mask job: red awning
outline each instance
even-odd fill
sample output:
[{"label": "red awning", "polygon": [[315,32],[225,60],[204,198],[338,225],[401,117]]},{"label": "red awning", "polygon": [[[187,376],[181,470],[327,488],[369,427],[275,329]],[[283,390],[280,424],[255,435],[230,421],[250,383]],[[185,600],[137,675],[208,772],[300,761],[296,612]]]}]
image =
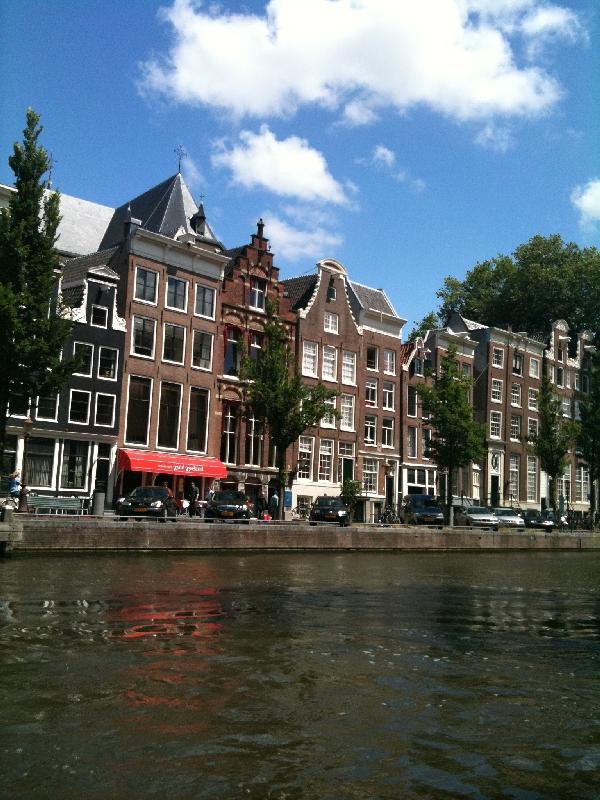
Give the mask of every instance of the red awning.
[{"label": "red awning", "polygon": [[227,470],[224,464],[216,458],[137,450],[121,449],[119,453],[119,471],[127,470],[215,478],[227,478]]}]

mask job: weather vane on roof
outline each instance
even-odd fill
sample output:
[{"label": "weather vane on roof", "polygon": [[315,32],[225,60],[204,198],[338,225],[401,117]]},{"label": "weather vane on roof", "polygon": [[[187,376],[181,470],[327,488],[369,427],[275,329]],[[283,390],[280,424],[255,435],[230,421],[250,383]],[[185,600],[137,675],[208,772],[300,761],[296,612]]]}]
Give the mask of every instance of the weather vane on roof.
[{"label": "weather vane on roof", "polygon": [[181,171],[181,165],[182,159],[187,157],[187,153],[184,148],[183,145],[179,144],[174,149],[175,154],[178,156],[178,173],[182,172]]}]

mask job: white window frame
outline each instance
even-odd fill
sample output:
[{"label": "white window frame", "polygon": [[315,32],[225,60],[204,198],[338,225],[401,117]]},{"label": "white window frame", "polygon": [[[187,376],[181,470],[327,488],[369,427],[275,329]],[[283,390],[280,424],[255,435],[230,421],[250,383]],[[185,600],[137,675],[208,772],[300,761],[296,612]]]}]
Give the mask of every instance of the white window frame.
[{"label": "white window frame", "polygon": [[363,481],[362,479],[363,491],[367,494],[377,494],[378,490],[378,483],[379,463],[377,459],[373,458],[364,458],[363,461]]},{"label": "white window frame", "polygon": [[537,389],[529,388],[528,391],[528,409],[536,411],[538,410],[538,397],[539,393]]},{"label": "white window frame", "polygon": [[534,456],[527,456],[527,502],[537,502],[538,497],[537,490],[537,458]]},{"label": "white window frame", "polygon": [[[322,345],[322,368],[321,372],[322,376],[322,380],[333,382],[337,382],[337,349],[335,346],[327,345]],[[331,371],[328,370],[332,367]]]},{"label": "white window frame", "polygon": [[[250,276],[249,301],[249,308],[264,312],[266,306],[267,290],[267,283],[266,279],[255,276]],[[259,302],[254,302],[255,299],[259,301],[262,296],[262,304]]]},{"label": "white window frame", "polygon": [[[318,478],[318,483],[331,483],[333,476],[334,439],[321,439],[319,443],[319,451]],[[329,455],[329,462],[328,477],[321,477],[321,475],[326,473],[322,469],[322,457],[325,457]]]},{"label": "white window frame", "polygon": [[331,408],[331,412],[326,414],[320,421],[320,427],[332,429],[335,429],[336,425],[336,418],[334,414],[336,407],[336,397],[323,401],[325,405]]},{"label": "white window frame", "polygon": [[365,382],[364,406],[368,408],[377,408],[378,404],[378,379],[374,378],[367,378]]},{"label": "white window frame", "polygon": [[[152,416],[152,412],[154,388],[154,378],[146,375],[131,374],[128,376],[127,393],[124,421],[124,429],[125,427],[124,438],[125,444],[128,444],[134,447],[148,447],[149,439],[149,433]],[[127,439],[127,424],[129,408],[130,392],[130,385],[132,378],[137,379],[145,380],[150,382],[150,387],[148,407],[148,417],[146,431],[145,443],[133,442]]]},{"label": "white window frame", "polygon": [[393,350],[384,347],[383,354],[383,370],[384,374],[391,375],[396,375],[396,352]]},{"label": "white window frame", "polygon": [[[115,382],[118,380],[119,358],[119,352],[118,348],[112,347],[105,345],[99,345],[98,349],[97,370],[96,374],[98,379],[111,382]],[[100,364],[101,360],[102,350],[108,350],[113,351],[116,355],[115,363],[114,378],[106,377],[100,375]]]},{"label": "white window frame", "polygon": [[[367,345],[365,352],[365,366],[368,371],[377,372],[379,371],[379,348],[375,345]],[[370,348],[375,351],[376,358],[375,359],[375,367],[368,367],[368,352]]]},{"label": "white window frame", "polygon": [[395,410],[395,385],[393,381],[386,381],[384,380],[382,384],[382,410],[393,411]]},{"label": "white window frame", "polygon": [[[165,299],[164,297],[165,308],[180,313],[187,313],[188,300],[189,282],[177,276],[167,275],[165,282]],[[184,299],[184,305],[182,309],[168,304],[169,286],[169,281],[175,281],[184,284],[185,288]]]},{"label": "white window frame", "polygon": [[364,442],[365,446],[377,446],[377,415],[365,415],[364,420]]},{"label": "white window frame", "polygon": [[38,395],[36,402],[36,412],[35,416],[37,420],[41,421],[56,422],[58,418],[59,398],[58,392],[55,397],[55,411],[53,417],[44,417],[39,414],[39,402],[40,398]]},{"label": "white window frame", "polygon": [[340,430],[350,431],[354,431],[355,409],[355,396],[352,394],[342,394],[340,400]]},{"label": "white window frame", "polygon": [[535,378],[540,378],[540,362],[538,358],[530,357],[529,366],[529,376]]},{"label": "white window frame", "polygon": [[[185,438],[186,448],[186,452],[190,453],[207,454],[208,446],[210,427],[211,399],[211,391],[206,387],[191,385],[190,384],[188,394],[188,401],[186,419],[186,433]],[[191,405],[191,399],[193,390],[197,390],[206,394],[207,400],[207,412],[206,425],[204,433],[204,449],[200,450],[194,450],[187,447],[189,436],[190,413]],[[181,422],[183,422],[183,409],[181,415]]]},{"label": "white window frame", "polygon": [[[99,427],[113,428],[115,423],[116,405],[116,395],[102,392],[98,392],[95,397],[94,412],[94,426]],[[113,400],[112,416],[112,420],[110,424],[102,423],[97,422],[98,404],[98,399],[100,396],[107,397],[111,397]]]},{"label": "white window frame", "polygon": [[[145,317],[141,315],[134,314],[132,317],[131,332],[131,338],[130,355],[147,360],[154,360],[156,350],[157,328],[157,320],[150,317]],[[140,319],[150,321],[153,325],[153,340],[152,353],[148,355],[135,352],[135,319]]]},{"label": "white window frame", "polygon": [[[192,369],[209,372],[212,371],[214,347],[214,334],[208,331],[204,331],[203,329],[195,328],[194,327],[192,335],[191,365]],[[205,335],[210,337],[210,353],[209,366],[206,367],[194,364],[194,346],[195,338],[197,334]]]},{"label": "white window frame", "polygon": [[[194,293],[194,316],[201,318],[215,320],[216,311],[217,297],[215,288],[201,283],[196,283]],[[212,305],[212,316],[197,312],[198,292],[199,288],[212,292],[212,296],[213,300]]]},{"label": "white window frame", "polygon": [[[108,307],[104,306],[93,304],[90,311],[90,326],[101,329],[108,329]],[[105,312],[105,320],[104,324],[98,324],[93,322],[94,310],[101,310]]]},{"label": "white window frame", "polygon": [[528,417],[528,427],[527,429],[528,437],[533,437],[538,435],[539,426],[538,419],[534,418]]},{"label": "white window frame", "polygon": [[496,378],[492,378],[491,383],[491,402],[496,403],[502,403],[503,397],[503,380]]},{"label": "white window frame", "polygon": [[[156,449],[160,451],[170,452],[174,452],[178,450],[180,441],[183,412],[184,388],[183,384],[178,381],[165,379],[159,381],[159,394],[156,421]],[[176,445],[172,446],[159,445],[158,441],[160,426],[160,411],[163,386],[165,383],[179,386],[179,411],[176,440]]]},{"label": "white window frame", "polygon": [[[72,388],[70,390],[69,399],[68,420],[69,424],[78,425],[84,426],[89,424],[91,407],[91,398],[92,392],[87,390]],[[86,394],[88,397],[87,414],[85,422],[73,420],[71,417],[72,399],[74,391],[82,394]]]},{"label": "white window frame", "polygon": [[[497,439],[501,439],[502,429],[502,412],[498,411],[491,411],[490,413],[489,434],[490,438]],[[497,429],[497,433],[493,432]]]},{"label": "white window frame", "polygon": [[518,501],[520,498],[520,475],[521,467],[519,454],[511,453],[509,456],[509,494],[511,501]]},{"label": "white window frame", "polygon": [[408,458],[418,458],[418,428],[415,426],[407,426],[407,454]]},{"label": "white window frame", "polygon": [[381,442],[382,448],[393,448],[395,441],[395,429],[394,418],[390,417],[383,417],[381,427]]},{"label": "white window frame", "polygon": [[[416,418],[418,415],[418,396],[417,391],[415,386],[408,385],[407,390],[407,400],[406,413],[408,417],[412,418]],[[414,408],[413,406],[411,398],[414,396]]]},{"label": "white window frame", "polygon": [[[160,275],[157,271],[141,265],[136,265],[134,278],[133,295],[133,301],[139,303],[150,305],[156,307],[158,302],[160,286]],[[136,297],[137,285],[137,276],[139,270],[155,274],[156,278],[155,289],[155,297],[152,301]]]},{"label": "white window frame", "polygon": [[513,352],[512,374],[519,376],[523,376],[524,370],[524,358],[522,354],[517,352]]},{"label": "white window frame", "polygon": [[339,316],[336,312],[324,311],[324,331],[330,333],[335,334],[339,334]]},{"label": "white window frame", "polygon": [[[301,436],[299,439],[299,448],[298,467],[296,477],[297,480],[309,481],[312,479],[314,454],[314,437]],[[300,468],[301,454],[309,454],[309,467],[306,474]]]},{"label": "white window frame", "polygon": [[[163,327],[162,360],[163,363],[178,365],[183,365],[185,362],[187,339],[187,331],[186,327],[177,323],[169,322],[163,322]],[[182,329],[184,334],[183,338],[182,357],[181,361],[178,361],[165,358],[164,354],[166,338],[166,327],[169,326]]]},{"label": "white window frame", "polygon": [[76,376],[87,377],[92,377],[93,373],[94,354],[95,348],[93,344],[87,342],[73,341],[73,357],[77,356],[76,355],[76,348],[78,344],[91,349],[90,368],[88,373],[79,372],[75,372],[72,374]]},{"label": "white window frame", "polygon": [[319,345],[315,341],[305,340],[303,342],[302,369],[303,376],[318,377],[318,359]]},{"label": "white window frame", "polygon": [[511,405],[514,407],[521,407],[522,403],[522,388],[521,384],[515,383],[511,383]]},{"label": "white window frame", "polygon": [[520,441],[521,433],[522,419],[520,415],[512,414],[510,422],[510,439],[513,441]]},{"label": "white window frame", "polygon": [[505,352],[503,348],[494,346],[492,349],[492,367],[499,368],[503,368],[504,364],[504,352]]},{"label": "white window frame", "polygon": [[[342,369],[341,382],[346,385],[356,386],[356,353],[351,351],[343,350],[342,355]],[[346,373],[350,370],[352,377],[348,381]]]}]

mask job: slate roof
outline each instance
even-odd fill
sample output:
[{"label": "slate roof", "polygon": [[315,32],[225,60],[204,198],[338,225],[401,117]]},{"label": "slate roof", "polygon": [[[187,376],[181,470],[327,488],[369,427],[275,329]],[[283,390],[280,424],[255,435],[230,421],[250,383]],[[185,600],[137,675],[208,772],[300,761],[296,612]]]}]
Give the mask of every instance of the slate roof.
[{"label": "slate roof", "polygon": [[382,289],[376,289],[353,282],[349,283],[363,309],[380,312],[394,316],[398,316],[388,299],[385,293]]},{"label": "slate roof", "polygon": [[305,308],[312,295],[318,276],[313,274],[283,280],[282,283],[294,310]]},{"label": "slate roof", "polygon": [[[116,209],[100,245],[102,249],[113,246],[124,240],[124,223],[130,218],[141,220],[141,228],[173,238],[181,228],[189,234],[197,235],[189,222],[199,211],[181,174],[177,173]],[[207,242],[211,242],[218,246],[222,247],[209,225],[204,221],[198,237]]]},{"label": "slate roof", "polygon": [[90,271],[96,268],[105,267],[102,272],[105,276],[114,280],[118,280],[119,275],[108,266],[112,258],[119,248],[113,247],[101,251],[84,256],[72,259],[65,263],[62,270],[62,276],[63,284],[70,284],[85,280]]}]

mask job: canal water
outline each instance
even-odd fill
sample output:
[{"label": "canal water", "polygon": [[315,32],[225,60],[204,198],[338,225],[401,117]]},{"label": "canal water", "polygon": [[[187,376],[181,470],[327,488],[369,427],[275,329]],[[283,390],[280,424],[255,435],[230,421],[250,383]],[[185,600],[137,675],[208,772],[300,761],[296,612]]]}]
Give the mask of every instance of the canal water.
[{"label": "canal water", "polygon": [[221,798],[347,800],[351,798],[516,798],[520,800],[600,798],[600,553],[425,554],[314,554],[21,556],[0,562],[0,797],[10,799]]}]

